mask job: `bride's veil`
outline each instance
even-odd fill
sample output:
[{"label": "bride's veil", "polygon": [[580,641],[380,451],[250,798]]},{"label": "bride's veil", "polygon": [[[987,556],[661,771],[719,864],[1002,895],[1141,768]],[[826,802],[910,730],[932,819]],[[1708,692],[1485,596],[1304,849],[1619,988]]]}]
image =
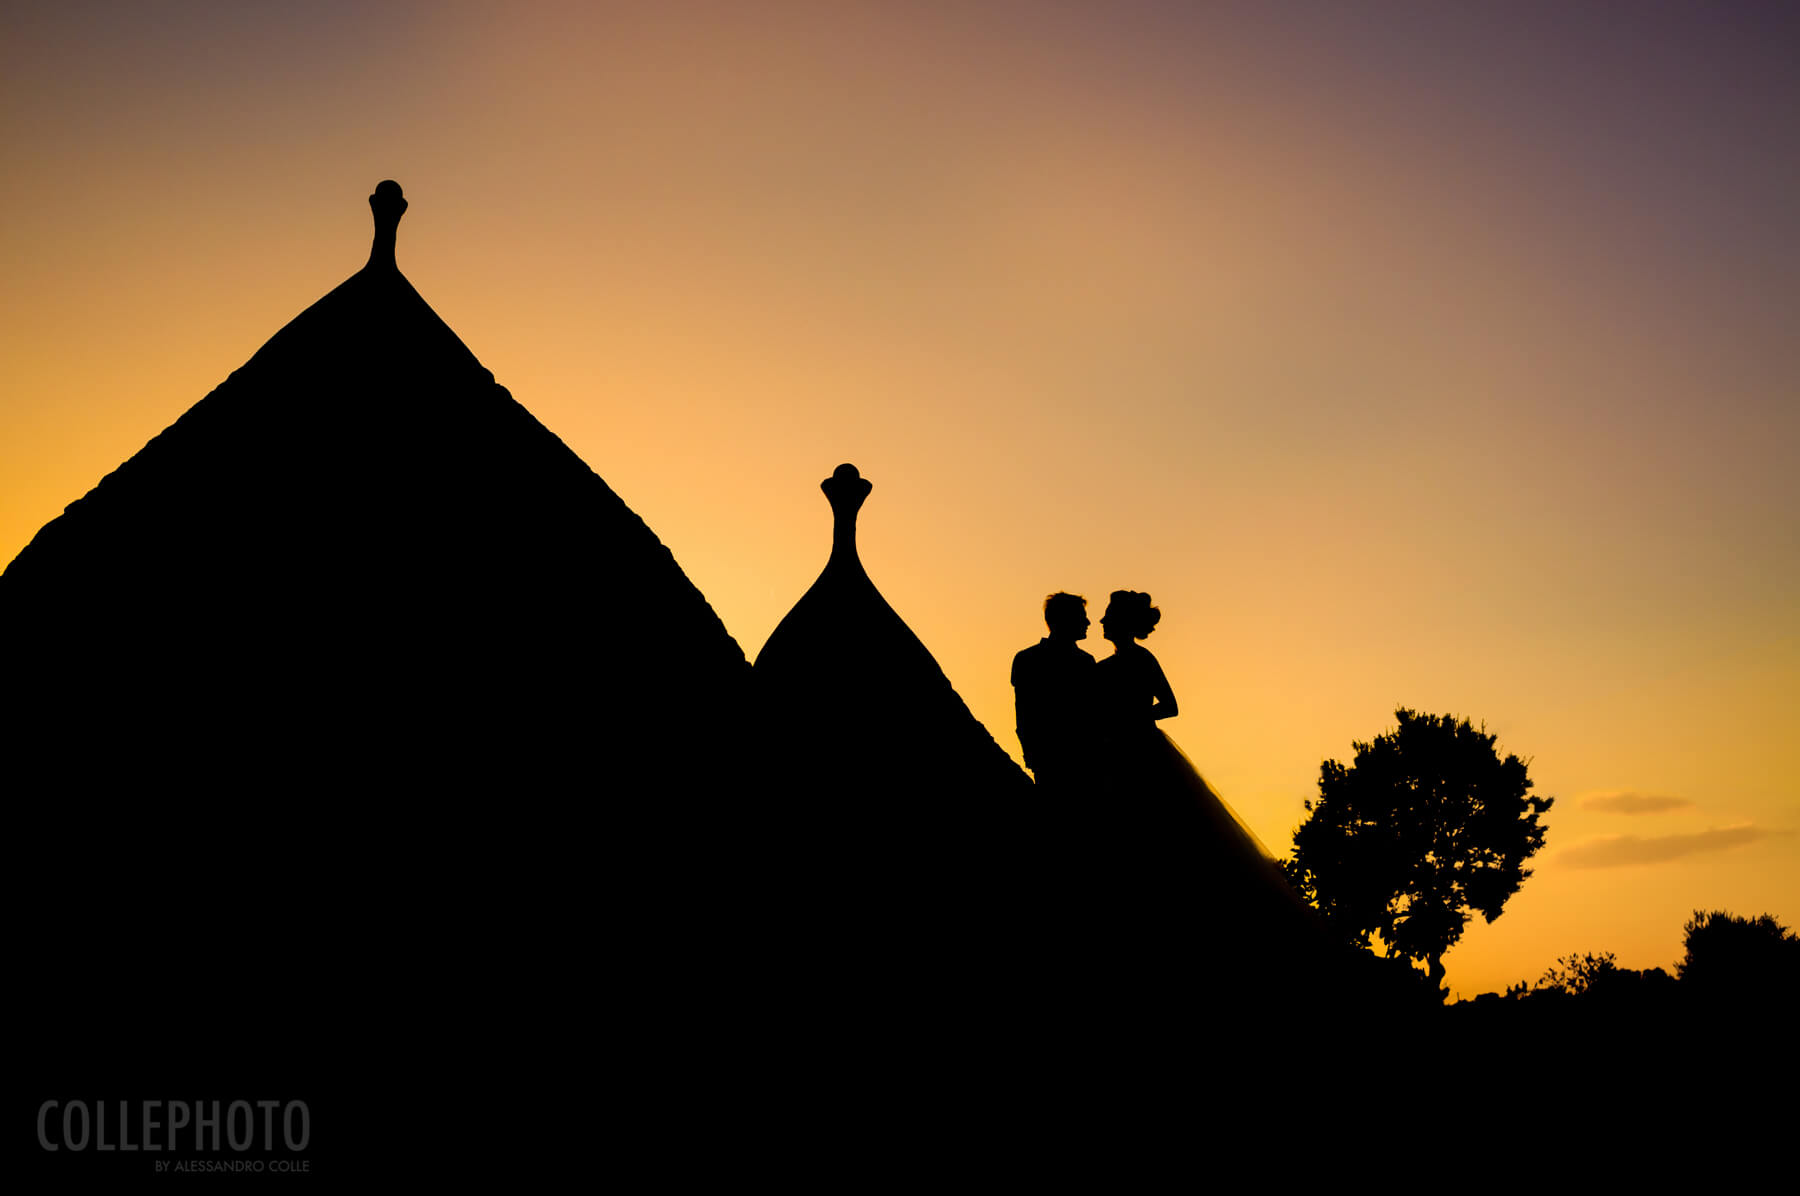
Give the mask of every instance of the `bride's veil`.
[{"label": "bride's veil", "polygon": [[1229,819],[1231,826],[1258,855],[1269,861],[1275,861],[1276,857],[1235,810],[1208,782],[1186,754],[1173,739],[1164,734],[1163,738],[1169,749],[1181,764],[1180,774],[1196,791],[1196,797],[1215,803]]}]

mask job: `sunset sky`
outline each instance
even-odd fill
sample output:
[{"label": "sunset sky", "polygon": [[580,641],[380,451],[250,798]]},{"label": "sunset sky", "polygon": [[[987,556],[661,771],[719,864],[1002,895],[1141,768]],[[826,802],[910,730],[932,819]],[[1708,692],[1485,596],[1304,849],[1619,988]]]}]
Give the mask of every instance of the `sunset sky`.
[{"label": "sunset sky", "polygon": [[1151,640],[1183,708],[1167,729],[1271,848],[1285,850],[1323,761],[1391,727],[1397,704],[1482,721],[1556,802],[1534,876],[1493,926],[1475,925],[1445,961],[1458,996],[1538,977],[1558,955],[1610,949],[1626,967],[1672,966],[1695,907],[1800,918],[1800,8],[1792,4],[1081,3],[103,3],[26,1],[0,9],[0,562],[239,366],[281,326],[363,264],[374,183],[397,178],[412,204],[398,235],[400,269],[498,379],[646,518],[751,657],[825,563],[831,528],[818,482],[847,460],[875,483],[860,524],[867,570],[1015,759],[1009,658],[1041,635],[1045,593],[1147,589],[1165,614]]}]

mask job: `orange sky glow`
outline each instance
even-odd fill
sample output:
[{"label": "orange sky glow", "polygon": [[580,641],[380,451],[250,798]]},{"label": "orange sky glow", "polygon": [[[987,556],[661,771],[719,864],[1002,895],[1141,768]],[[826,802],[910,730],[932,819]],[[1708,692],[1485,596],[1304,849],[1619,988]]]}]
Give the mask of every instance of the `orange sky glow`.
[{"label": "orange sky glow", "polygon": [[1799,23],[1779,6],[1610,15],[1555,6],[1127,3],[1113,5],[633,4],[10,5],[0,24],[4,281],[0,283],[0,561],[236,369],[278,328],[363,264],[373,183],[395,177],[412,203],[398,235],[400,269],[499,380],[645,517],[751,657],[825,563],[831,524],[816,483],[848,460],[875,484],[860,525],[868,572],[1014,758],[1009,658],[1041,635],[1045,593],[1147,589],[1164,613],[1150,646],[1181,699],[1170,733],[1267,844],[1284,851],[1324,760],[1391,727],[1396,704],[1483,721],[1556,803],[1536,872],[1494,925],[1474,925],[1446,958],[1452,992],[1465,997],[1538,976],[1561,954],[1613,950],[1626,967],[1672,966],[1695,907],[1800,920],[1800,791],[1790,759],[1800,708],[1800,293]]}]

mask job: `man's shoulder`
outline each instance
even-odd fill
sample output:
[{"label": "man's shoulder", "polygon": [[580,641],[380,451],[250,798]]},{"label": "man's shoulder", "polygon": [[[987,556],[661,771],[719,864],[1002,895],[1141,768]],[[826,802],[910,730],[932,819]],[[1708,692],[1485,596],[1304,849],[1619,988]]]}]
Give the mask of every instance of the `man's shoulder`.
[{"label": "man's shoulder", "polygon": [[1015,662],[1030,659],[1042,653],[1048,646],[1049,640],[1041,640],[1037,643],[1030,645],[1018,651],[1014,657]]},{"label": "man's shoulder", "polygon": [[1012,667],[1012,676],[1013,684],[1017,685],[1021,672],[1029,671],[1034,667],[1047,641],[1041,641],[1037,644],[1031,645],[1018,651],[1013,658]]},{"label": "man's shoulder", "polygon": [[1015,683],[1020,670],[1079,668],[1095,664],[1095,658],[1075,644],[1059,644],[1047,638],[1017,652],[1012,660]]}]

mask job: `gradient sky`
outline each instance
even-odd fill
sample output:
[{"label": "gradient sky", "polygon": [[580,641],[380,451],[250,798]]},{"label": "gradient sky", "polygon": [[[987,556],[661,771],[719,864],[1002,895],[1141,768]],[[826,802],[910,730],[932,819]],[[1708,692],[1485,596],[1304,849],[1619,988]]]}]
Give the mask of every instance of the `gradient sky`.
[{"label": "gradient sky", "polygon": [[1694,907],[1800,920],[1800,787],[1792,761],[1800,697],[1800,8],[1787,4],[846,3],[394,4],[59,3],[0,10],[0,305],[0,561],[184,411],[366,257],[372,184],[396,177],[412,202],[399,236],[400,267],[486,366],[647,519],[751,656],[825,563],[830,519],[816,482],[849,460],[876,484],[860,523],[868,571],[1003,745],[1015,754],[1008,661],[1038,636],[1047,591],[1150,590],[1165,616],[1151,640],[1183,707],[1168,729],[1270,846],[1285,848],[1324,760],[1391,727],[1396,704],[1483,721],[1556,803],[1535,875],[1493,926],[1475,926],[1445,961],[1460,996],[1535,978],[1560,954],[1611,949],[1627,967],[1671,966]]}]

